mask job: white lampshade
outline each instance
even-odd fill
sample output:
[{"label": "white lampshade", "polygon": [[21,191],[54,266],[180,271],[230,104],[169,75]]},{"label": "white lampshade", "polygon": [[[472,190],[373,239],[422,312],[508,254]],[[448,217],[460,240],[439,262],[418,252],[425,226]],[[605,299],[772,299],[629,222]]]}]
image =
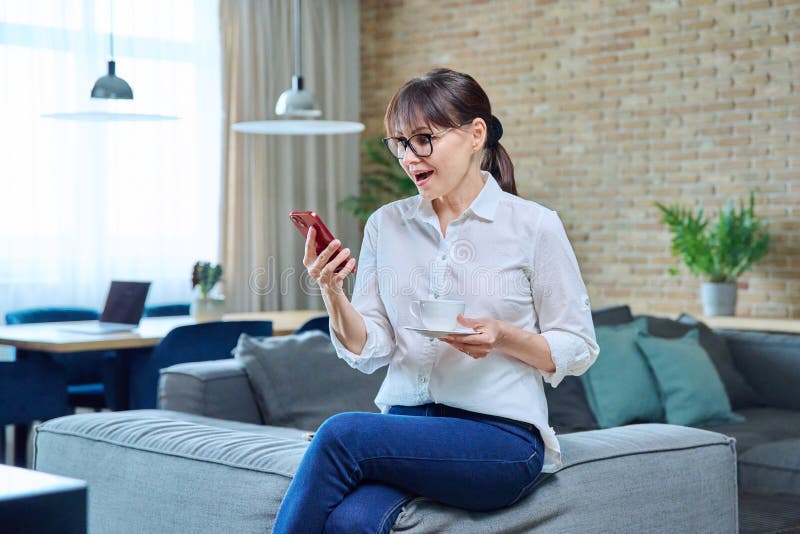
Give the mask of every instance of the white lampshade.
[{"label": "white lampshade", "polygon": [[314,108],[314,103],[312,94],[304,89],[303,79],[301,75],[301,37],[300,14],[300,0],[294,0],[295,73],[292,78],[292,87],[283,92],[279,97],[275,107],[276,115],[287,119],[275,120],[249,121],[234,123],[231,128],[237,132],[248,134],[279,135],[325,135],[358,133],[364,130],[364,125],[358,122],[325,120],[315,120],[322,115],[322,111]]},{"label": "white lampshade", "polygon": [[43,114],[41,117],[59,120],[67,120],[89,122],[142,122],[157,121],[178,120],[178,117],[153,114],[129,113],[108,112],[100,111],[79,111],[77,112],[71,112]]},{"label": "white lampshade", "polygon": [[280,135],[318,135],[341,134],[358,133],[364,130],[364,125],[358,122],[323,120],[268,120],[236,123],[232,125],[232,129],[237,132],[249,134]]}]

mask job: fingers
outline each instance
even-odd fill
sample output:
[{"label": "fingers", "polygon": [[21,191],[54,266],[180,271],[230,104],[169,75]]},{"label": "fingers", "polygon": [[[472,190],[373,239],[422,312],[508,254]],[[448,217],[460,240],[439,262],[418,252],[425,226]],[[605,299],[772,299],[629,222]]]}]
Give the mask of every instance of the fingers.
[{"label": "fingers", "polygon": [[306,236],[305,247],[303,262],[304,266],[309,267],[313,263],[316,258],[315,237],[316,230],[312,226],[308,231]]},{"label": "fingers", "polygon": [[472,327],[476,325],[480,322],[479,319],[468,318],[463,315],[459,313],[457,317],[457,321],[462,325],[466,327]]},{"label": "fingers", "polygon": [[450,342],[459,344],[460,345],[468,345],[472,346],[483,345],[487,343],[486,337],[482,334],[475,333],[477,334],[471,335],[448,336],[444,338],[439,338],[444,341],[450,343]]},{"label": "fingers", "polygon": [[333,239],[317,258],[316,262],[323,266],[324,266],[328,263],[330,259],[339,247],[341,243],[338,239]]},{"label": "fingers", "polygon": [[440,340],[445,342],[461,352],[473,358],[478,359],[482,358],[488,355],[491,350],[491,348],[485,345],[475,344],[469,344],[463,343],[452,338],[440,338]]},{"label": "fingers", "polygon": [[[343,262],[348,258],[350,254],[350,248],[345,248],[325,265],[322,269],[320,275],[323,276],[329,276],[333,274],[339,266]],[[325,253],[322,254],[324,255],[320,255],[320,259],[323,259]]]},{"label": "fingers", "polygon": [[338,248],[340,244],[339,239],[334,239],[307,267],[309,273],[313,278],[318,279],[322,270],[326,265],[331,257]]},{"label": "fingers", "polygon": [[355,268],[356,261],[354,258],[350,258],[346,263],[344,267],[337,273],[336,272],[335,278],[336,282],[342,282],[346,276],[350,274]]}]

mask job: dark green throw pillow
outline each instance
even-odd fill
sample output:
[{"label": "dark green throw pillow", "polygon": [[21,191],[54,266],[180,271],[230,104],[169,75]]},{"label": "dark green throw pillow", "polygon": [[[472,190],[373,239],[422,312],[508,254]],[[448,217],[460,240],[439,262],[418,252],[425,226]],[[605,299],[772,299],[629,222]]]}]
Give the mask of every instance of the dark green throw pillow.
[{"label": "dark green throw pillow", "polygon": [[667,423],[688,426],[711,426],[722,423],[744,421],[742,417],[732,412],[729,399],[719,375],[708,355],[699,342],[699,329],[694,328],[680,338],[669,339],[652,336],[645,330],[638,332],[635,343],[641,350],[655,375],[665,411]]},{"label": "dark green throw pillow", "polygon": [[646,328],[646,319],[638,319],[629,323],[613,326],[596,326],[595,332],[600,351],[597,361],[580,377],[590,406],[601,428],[607,428],[635,422],[660,422],[664,420],[664,415],[655,378],[636,344],[637,332]]},{"label": "dark green throw pillow", "polygon": [[653,336],[665,338],[681,338],[691,329],[696,326],[699,330],[699,342],[710,358],[718,373],[728,395],[733,410],[750,407],[763,406],[763,402],[745,379],[734,363],[725,338],[694,317],[684,313],[676,320],[665,317],[642,315],[648,319],[647,330]]}]

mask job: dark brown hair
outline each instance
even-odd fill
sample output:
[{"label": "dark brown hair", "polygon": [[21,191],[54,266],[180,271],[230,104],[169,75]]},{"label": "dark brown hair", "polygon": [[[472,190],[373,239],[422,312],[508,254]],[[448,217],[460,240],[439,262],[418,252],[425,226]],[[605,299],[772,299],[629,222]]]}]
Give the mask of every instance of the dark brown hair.
[{"label": "dark brown hair", "polygon": [[481,170],[487,170],[492,174],[504,191],[517,195],[513,164],[507,152],[499,142],[503,132],[501,123],[492,113],[488,97],[483,89],[470,75],[443,68],[438,68],[405,83],[394,96],[388,106],[384,121],[387,135],[392,136],[397,132],[424,124],[443,128],[458,127],[477,118],[483,119],[487,126],[487,135],[481,162]]}]

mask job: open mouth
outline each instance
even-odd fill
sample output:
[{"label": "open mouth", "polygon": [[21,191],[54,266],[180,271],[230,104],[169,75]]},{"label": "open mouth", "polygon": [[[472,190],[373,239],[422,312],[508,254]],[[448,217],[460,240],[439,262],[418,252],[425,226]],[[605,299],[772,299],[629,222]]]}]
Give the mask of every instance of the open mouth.
[{"label": "open mouth", "polygon": [[417,185],[421,185],[429,180],[434,171],[423,171],[413,174]]}]

